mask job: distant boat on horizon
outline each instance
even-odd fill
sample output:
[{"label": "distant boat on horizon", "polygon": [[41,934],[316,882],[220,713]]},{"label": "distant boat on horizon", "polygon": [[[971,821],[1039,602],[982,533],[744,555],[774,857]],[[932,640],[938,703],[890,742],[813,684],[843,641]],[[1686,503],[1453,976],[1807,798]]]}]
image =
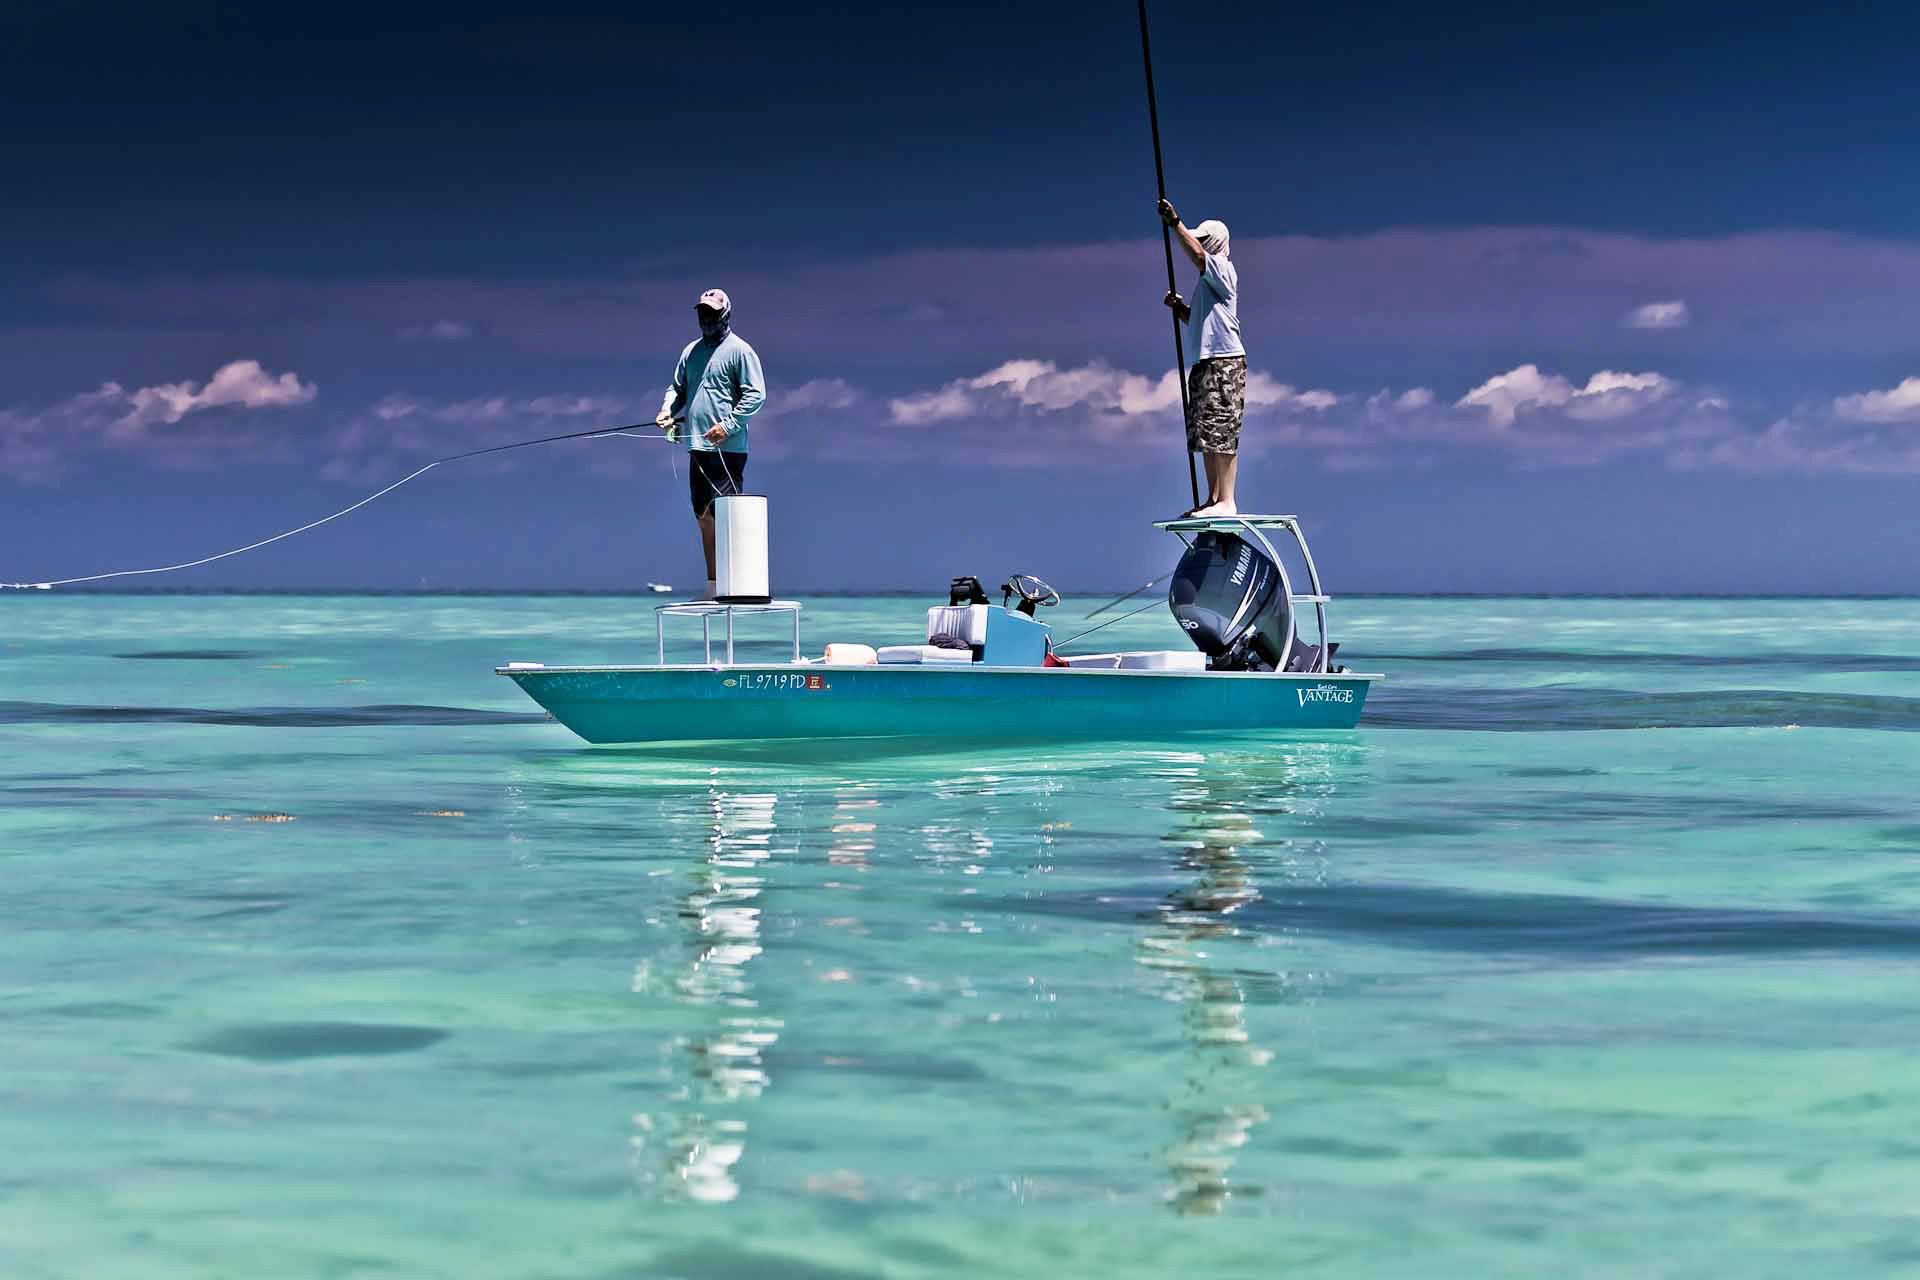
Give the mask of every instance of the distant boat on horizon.
[{"label": "distant boat on horizon", "polygon": [[673,590],[671,585],[654,582],[648,582],[646,585],[648,591],[657,594],[670,594]]}]

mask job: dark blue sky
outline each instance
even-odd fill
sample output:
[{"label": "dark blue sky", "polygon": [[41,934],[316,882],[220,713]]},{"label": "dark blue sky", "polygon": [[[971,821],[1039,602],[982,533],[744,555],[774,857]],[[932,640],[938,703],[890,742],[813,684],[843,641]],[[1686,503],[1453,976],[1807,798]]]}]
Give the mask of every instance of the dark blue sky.
[{"label": "dark blue sky", "polygon": [[[1131,6],[516,6],[24,5],[0,13],[0,173],[0,580],[64,576],[206,553],[335,508],[441,452],[650,414],[701,287],[726,286],[774,384],[753,467],[775,502],[776,575],[791,589],[914,586],[1022,569],[1087,587],[1144,580],[1169,558],[1145,521],[1185,505],[1177,419],[1153,398],[1170,359],[1135,20]],[[1266,6],[1152,7],[1169,187],[1185,212],[1233,224],[1251,363],[1268,390],[1249,422],[1243,505],[1302,512],[1337,590],[1920,590],[1920,521],[1910,514],[1920,439],[1920,113],[1913,110],[1911,7],[1865,4],[1783,15],[1748,6],[1658,6],[1573,18],[1489,5]],[[362,514],[298,541],[178,578],[179,585],[597,587],[698,577],[683,490],[660,447],[619,441],[514,454],[508,466],[439,471]]]}]

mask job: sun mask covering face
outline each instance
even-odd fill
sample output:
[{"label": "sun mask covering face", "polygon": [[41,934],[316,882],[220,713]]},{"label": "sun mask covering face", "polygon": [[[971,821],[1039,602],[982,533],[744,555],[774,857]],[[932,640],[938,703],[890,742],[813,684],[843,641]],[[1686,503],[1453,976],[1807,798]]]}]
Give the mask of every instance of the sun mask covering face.
[{"label": "sun mask covering face", "polygon": [[726,337],[730,329],[730,316],[703,306],[695,308],[703,340],[710,344],[717,344]]}]

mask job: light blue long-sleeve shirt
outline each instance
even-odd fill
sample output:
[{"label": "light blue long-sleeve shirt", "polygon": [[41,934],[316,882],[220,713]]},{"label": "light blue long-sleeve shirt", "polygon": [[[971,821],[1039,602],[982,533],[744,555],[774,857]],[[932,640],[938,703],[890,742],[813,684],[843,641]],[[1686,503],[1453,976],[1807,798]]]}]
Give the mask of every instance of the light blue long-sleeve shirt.
[{"label": "light blue long-sleeve shirt", "polygon": [[[684,411],[683,430],[690,450],[741,452],[748,451],[748,421],[765,401],[765,382],[760,360],[750,345],[731,331],[716,345],[697,338],[682,351],[662,407],[677,417]],[[728,427],[728,436],[717,445],[705,439],[707,432],[717,424]]]}]

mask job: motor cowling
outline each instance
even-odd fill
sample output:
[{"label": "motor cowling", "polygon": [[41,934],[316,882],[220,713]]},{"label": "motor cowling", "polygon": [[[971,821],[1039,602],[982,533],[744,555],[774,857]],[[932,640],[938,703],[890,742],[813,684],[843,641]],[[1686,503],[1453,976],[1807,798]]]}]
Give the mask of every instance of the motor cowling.
[{"label": "motor cowling", "polygon": [[1285,661],[1293,628],[1293,609],[1280,568],[1256,545],[1233,534],[1209,531],[1197,534],[1175,569],[1167,601],[1175,619],[1197,647],[1208,657],[1210,670],[1278,671]]}]

